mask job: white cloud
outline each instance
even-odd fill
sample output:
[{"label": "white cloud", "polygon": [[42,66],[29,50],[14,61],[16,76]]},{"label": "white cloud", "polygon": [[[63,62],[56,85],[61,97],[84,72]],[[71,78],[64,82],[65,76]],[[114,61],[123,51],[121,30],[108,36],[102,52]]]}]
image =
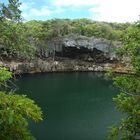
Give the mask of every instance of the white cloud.
[{"label": "white cloud", "polygon": [[33,7],[35,3],[31,0],[27,1],[29,2],[23,2],[20,6],[19,8],[22,12],[22,17],[25,19],[30,17],[30,12],[29,12],[32,7]]},{"label": "white cloud", "polygon": [[[89,14],[90,18],[95,19],[93,20],[112,22],[131,22],[139,20],[140,10],[139,6],[140,4],[140,0],[49,0],[50,2],[48,6],[46,2],[40,9],[36,7],[36,5],[33,0],[29,0],[29,1],[25,3],[25,1],[20,7],[20,8],[23,12],[22,14],[24,18],[29,18],[37,16],[49,16],[52,14],[60,14],[68,11],[66,10],[69,9],[76,9],[80,10],[81,7],[86,7],[83,9],[87,9],[88,10],[84,12],[89,12]],[[85,11],[81,11],[81,15],[83,12]],[[75,19],[76,17],[76,12],[75,14]],[[45,1],[47,0],[43,0]]]},{"label": "white cloud", "polygon": [[114,22],[131,22],[135,21],[139,19],[140,10],[139,6],[140,4],[140,0],[52,0],[52,4],[57,7],[68,7],[68,6],[72,7],[89,6],[94,8],[90,8],[89,11],[92,16],[90,17],[93,18],[95,20],[103,21]]},{"label": "white cloud", "polygon": [[89,6],[94,5],[98,3],[98,0],[52,0],[52,4],[56,6],[62,7],[65,6],[79,6],[77,7],[82,6]]},{"label": "white cloud", "polygon": [[46,6],[44,6],[40,9],[36,9],[34,8],[30,9],[30,14],[36,16],[47,16],[51,14],[51,10]]},{"label": "white cloud", "polygon": [[89,9],[89,11],[93,13],[93,20],[94,18],[94,12],[98,12],[100,16],[96,17],[96,20],[102,21],[115,22],[133,22],[138,20],[139,18],[140,11],[139,4],[140,6],[140,1],[138,0],[106,0],[106,2],[103,0],[101,0],[100,7],[94,8]]},{"label": "white cloud", "polygon": [[29,8],[28,3],[22,3],[20,7],[20,10],[27,10]]},{"label": "white cloud", "polygon": [[23,20],[24,19],[25,19],[29,17],[30,16],[26,13],[22,13]]},{"label": "white cloud", "polygon": [[32,6],[36,3],[31,0],[27,1],[29,2],[22,2],[22,4],[20,6],[20,10],[22,10],[22,11],[30,9],[32,7],[34,7]]}]

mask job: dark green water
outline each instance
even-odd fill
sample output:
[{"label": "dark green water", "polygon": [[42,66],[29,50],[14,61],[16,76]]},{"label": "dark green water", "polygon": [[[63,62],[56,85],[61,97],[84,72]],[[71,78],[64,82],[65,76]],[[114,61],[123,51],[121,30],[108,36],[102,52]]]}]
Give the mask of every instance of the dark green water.
[{"label": "dark green water", "polygon": [[107,140],[108,132],[108,127],[112,124],[118,121],[120,117],[120,113],[115,110],[113,100],[112,102],[112,97],[116,96],[117,92],[112,86],[112,82],[104,78],[101,74],[91,73],[45,73],[47,74],[24,75],[19,79],[18,84],[21,93],[27,94],[30,98],[34,99],[37,103],[42,109],[44,114],[44,121],[38,124],[31,121],[30,123],[30,127],[33,134],[38,140]]}]

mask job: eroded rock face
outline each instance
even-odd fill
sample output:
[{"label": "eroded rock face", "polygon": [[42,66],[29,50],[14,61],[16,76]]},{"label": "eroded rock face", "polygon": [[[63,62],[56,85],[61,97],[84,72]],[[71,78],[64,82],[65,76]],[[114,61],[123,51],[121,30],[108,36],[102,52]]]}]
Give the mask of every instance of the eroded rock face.
[{"label": "eroded rock face", "polygon": [[119,42],[112,41],[100,38],[89,37],[81,36],[72,35],[70,36],[66,36],[58,40],[56,38],[52,44],[54,45],[50,45],[49,43],[49,47],[52,51],[52,49],[56,51],[56,55],[63,57],[78,58],[82,59],[83,60],[99,62],[101,61],[102,62],[109,60],[113,60],[117,59],[117,57],[114,51],[114,49],[120,47],[121,45],[121,43]]},{"label": "eroded rock face", "polygon": [[[49,57],[53,57],[51,58],[57,57],[61,58],[67,57],[71,59],[79,59],[84,61],[88,61],[98,63],[103,63],[113,61],[117,59],[117,57],[114,51],[114,49],[120,47],[122,43],[118,42],[112,41],[101,38],[88,37],[82,36],[73,35],[69,35],[69,36],[55,38],[48,41],[46,45],[48,46],[48,49],[44,49],[38,46],[36,49],[35,47],[36,53],[35,57],[45,60]],[[0,47],[0,59],[7,60],[13,60],[20,59],[18,60],[24,59],[22,60],[27,59],[23,57],[25,56],[20,55],[23,53],[13,52],[11,54],[10,50],[3,48],[5,47]]]},{"label": "eroded rock face", "polygon": [[111,69],[115,72],[124,73],[129,73],[131,72],[131,68],[130,67],[126,67],[122,65],[118,64],[106,63],[99,64],[95,64],[91,62],[86,62],[79,60],[66,60],[58,61],[48,60],[46,61],[39,59],[38,60],[29,62],[13,62],[15,61],[9,62],[5,61],[0,61],[0,65],[2,65],[6,67],[9,67],[10,71],[11,71],[17,74],[20,73],[30,73],[47,72],[57,72],[74,71],[93,71],[102,72],[107,71]]}]

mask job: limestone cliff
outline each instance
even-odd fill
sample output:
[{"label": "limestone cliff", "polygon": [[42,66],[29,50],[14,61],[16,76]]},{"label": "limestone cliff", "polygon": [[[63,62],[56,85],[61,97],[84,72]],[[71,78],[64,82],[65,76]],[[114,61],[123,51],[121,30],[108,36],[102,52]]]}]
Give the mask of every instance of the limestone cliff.
[{"label": "limestone cliff", "polygon": [[11,58],[11,61],[3,60],[0,63],[1,64],[5,66],[10,68],[10,70],[16,73],[32,73],[41,72],[45,72],[72,71],[106,71],[110,69],[112,69],[116,72],[128,73],[130,70],[130,68],[126,67],[118,61],[117,55],[115,54],[114,49],[120,47],[121,43],[100,38],[88,37],[82,36],[70,35],[62,38],[56,38],[47,42],[48,48],[47,52],[45,51],[38,52],[38,57],[37,57],[29,62],[26,60],[22,61],[12,60]]},{"label": "limestone cliff", "polygon": [[93,71],[99,72],[103,72],[107,71],[111,69],[115,72],[122,73],[131,73],[131,71],[130,67],[126,67],[122,64],[116,63],[107,63],[97,64],[89,62],[87,62],[79,60],[72,60],[66,59],[59,61],[47,60],[43,60],[40,59],[29,62],[17,62],[13,61],[9,62],[6,61],[0,62],[0,65],[4,65],[5,67],[9,67],[10,69],[10,71],[12,71],[17,74],[20,73],[31,73],[48,72],[65,72],[65,71],[69,72],[73,72],[77,71],[81,72],[83,71],[87,72],[90,71],[95,72]]},{"label": "limestone cliff", "polygon": [[90,37],[71,35],[60,38],[56,38],[48,43],[48,51],[53,57],[54,53],[53,55],[54,51],[56,56],[73,58],[79,58],[83,60],[101,62],[107,60],[113,60],[117,59],[117,57],[114,50],[119,47],[121,47],[121,43],[119,42],[109,40],[101,38]]}]

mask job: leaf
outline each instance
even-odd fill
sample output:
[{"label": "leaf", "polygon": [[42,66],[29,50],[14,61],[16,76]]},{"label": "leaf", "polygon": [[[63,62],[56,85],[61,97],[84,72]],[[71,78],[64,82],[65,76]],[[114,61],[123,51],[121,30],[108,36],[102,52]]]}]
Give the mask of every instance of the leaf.
[{"label": "leaf", "polygon": [[15,111],[11,110],[9,116],[9,124],[12,124],[14,120],[14,112]]}]

